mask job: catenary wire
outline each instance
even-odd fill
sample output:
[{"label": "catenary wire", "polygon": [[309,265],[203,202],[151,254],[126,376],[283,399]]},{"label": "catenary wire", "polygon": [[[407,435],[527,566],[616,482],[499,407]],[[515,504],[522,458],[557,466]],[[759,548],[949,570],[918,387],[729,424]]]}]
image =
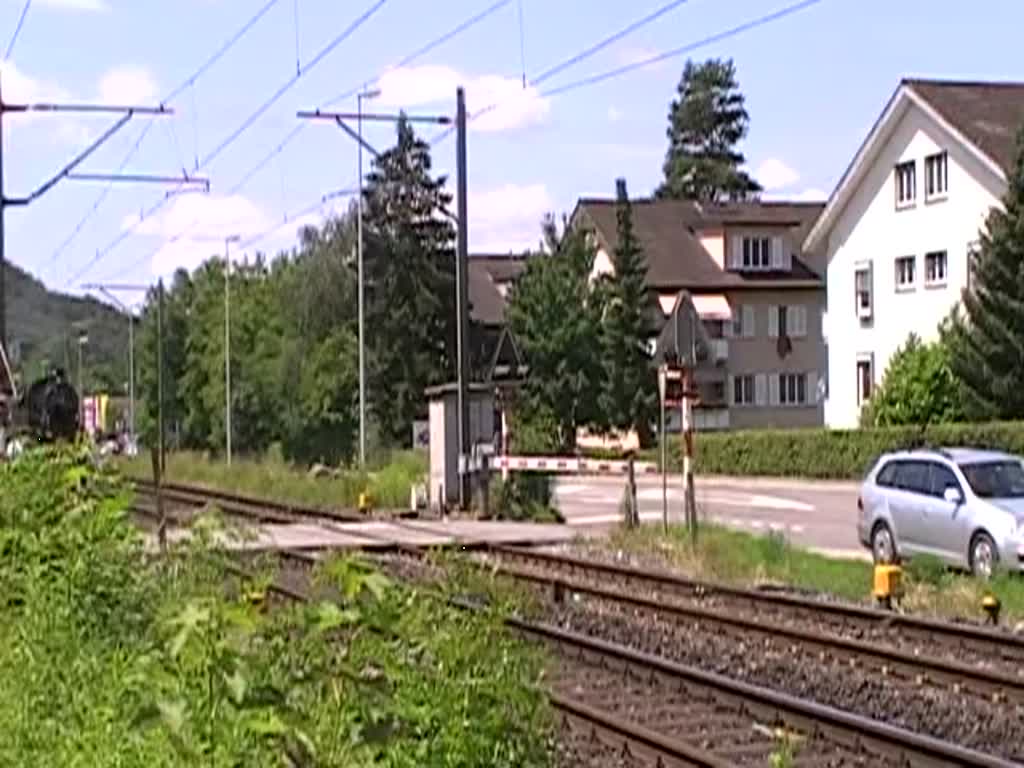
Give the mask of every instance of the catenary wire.
[{"label": "catenary wire", "polygon": [[[403,57],[395,66],[400,67],[407,66],[423,56],[468,30],[511,3],[513,0],[497,0],[476,14],[467,18],[454,27]],[[300,122],[289,131],[278,144],[265,155],[240,178],[227,192],[228,196],[236,194],[247,185],[247,183],[275,159],[298,136],[308,123]],[[144,258],[133,262],[117,274],[122,274],[153,255],[161,248],[174,243],[185,237],[199,221],[193,221],[187,227],[164,241],[159,247]],[[361,81],[359,85],[354,86],[325,102],[324,106],[329,107],[355,94],[368,81]],[[143,213],[140,219],[151,216],[164,202],[159,203]],[[121,232],[115,245],[130,235],[130,231]]]},{"label": "catenary wire", "polygon": [[[171,102],[186,89],[194,86],[195,82],[200,78],[233,48],[280,0],[269,0],[250,17],[217,49],[194,71],[163,99],[164,104]],[[93,203],[65,240],[60,244],[51,257],[51,262],[55,262],[83,230],[88,222],[97,212],[112,190],[113,182],[106,185],[98,194]],[[146,123],[138,138],[116,169],[115,173],[122,172],[138,151],[153,125],[151,121]]]},{"label": "catenary wire", "polygon": [[[302,66],[296,74],[291,77],[210,152],[197,166],[196,171],[206,167],[240,137],[271,107],[301,79],[373,16],[388,0],[377,0],[318,52],[306,65]],[[161,209],[174,194],[170,193],[157,200],[155,204],[127,227],[109,244],[96,252],[95,256],[70,280],[69,284],[77,281],[102,259],[136,230],[141,223]]]},{"label": "catenary wire", "polygon": [[9,61],[17,40],[24,25],[28,13],[31,7],[33,0],[26,0],[18,19],[17,23],[4,55],[4,60]]}]

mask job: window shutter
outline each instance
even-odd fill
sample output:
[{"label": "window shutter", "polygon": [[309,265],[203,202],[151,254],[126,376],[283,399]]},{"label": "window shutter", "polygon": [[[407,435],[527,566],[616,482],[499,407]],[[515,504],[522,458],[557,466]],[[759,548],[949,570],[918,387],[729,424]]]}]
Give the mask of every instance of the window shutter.
[{"label": "window shutter", "polygon": [[773,270],[785,270],[784,243],[782,237],[773,237],[771,242],[772,244],[772,259],[771,261]]},{"label": "window shutter", "polygon": [[755,377],[755,403],[760,406],[765,405],[767,400],[767,378],[766,374],[757,374]]},{"label": "window shutter", "polygon": [[728,269],[742,269],[742,237],[738,235],[733,235],[728,242],[730,246],[727,261]]},{"label": "window shutter", "polygon": [[754,305],[744,305],[742,309],[743,313],[742,322],[743,337],[747,338],[752,338],[756,336],[756,318]]},{"label": "window shutter", "polygon": [[769,404],[772,406],[778,406],[780,403],[780,374],[771,374],[769,377]]},{"label": "window shutter", "polygon": [[807,395],[807,402],[815,404],[819,403],[820,400],[818,392],[818,376],[816,371],[811,371],[807,373],[806,387]]},{"label": "window shutter", "polygon": [[806,336],[807,332],[807,310],[805,306],[801,305],[794,305],[789,307],[787,318],[791,324],[790,335],[795,338],[801,338]]},{"label": "window shutter", "polygon": [[728,406],[733,406],[735,403],[734,392],[735,394],[735,379],[733,374],[727,375],[726,390],[726,402]]},{"label": "window shutter", "polygon": [[768,333],[769,337],[774,338],[778,337],[779,333],[778,312],[778,307],[775,305],[769,305],[768,310],[768,316],[769,320],[768,327]]}]

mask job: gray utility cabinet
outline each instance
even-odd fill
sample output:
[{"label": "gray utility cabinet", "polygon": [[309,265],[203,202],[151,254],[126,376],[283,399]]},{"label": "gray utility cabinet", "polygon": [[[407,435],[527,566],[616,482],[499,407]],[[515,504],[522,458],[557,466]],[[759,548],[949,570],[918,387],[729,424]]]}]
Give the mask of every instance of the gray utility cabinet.
[{"label": "gray utility cabinet", "polygon": [[[455,384],[447,384],[426,389],[429,405],[429,487],[428,492],[430,507],[436,509],[457,504],[459,496],[458,415],[457,388]],[[468,386],[471,469],[478,464],[479,459],[493,451],[495,421],[494,416],[494,385],[474,383]]]}]

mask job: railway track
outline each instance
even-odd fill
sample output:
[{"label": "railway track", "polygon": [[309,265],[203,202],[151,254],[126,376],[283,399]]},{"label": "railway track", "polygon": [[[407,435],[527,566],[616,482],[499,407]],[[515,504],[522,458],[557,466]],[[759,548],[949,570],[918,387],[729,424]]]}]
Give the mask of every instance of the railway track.
[{"label": "railway track", "polygon": [[[508,617],[505,622],[511,628],[547,645],[553,651],[548,688],[549,703],[560,718],[564,766],[706,766],[767,766],[770,756],[782,750],[783,738],[795,747],[794,765],[822,767],[857,766],[958,766],[1000,768],[1016,763],[768,689],[752,685],[554,625],[520,617]],[[293,578],[287,583],[277,581],[269,588],[285,600],[306,600],[304,588]],[[307,553],[282,552],[296,574],[305,573],[319,559]],[[469,611],[479,605],[468,599],[456,603]]]},{"label": "railway track", "polygon": [[618,588],[625,594],[641,595],[675,608],[696,618],[710,618],[728,611],[736,620],[734,626],[755,631],[766,629],[799,641],[800,629],[812,623],[824,633],[845,641],[845,650],[870,656],[871,648],[881,651],[880,661],[898,664],[912,656],[918,669],[951,680],[961,678],[986,694],[1005,688],[1006,692],[1024,694],[1024,636],[972,624],[948,622],[854,605],[723,585],[656,571],[649,571],[593,560],[513,547],[495,546],[488,549],[488,557],[500,564],[523,564],[524,575],[561,576],[585,587],[599,585],[607,589]]}]

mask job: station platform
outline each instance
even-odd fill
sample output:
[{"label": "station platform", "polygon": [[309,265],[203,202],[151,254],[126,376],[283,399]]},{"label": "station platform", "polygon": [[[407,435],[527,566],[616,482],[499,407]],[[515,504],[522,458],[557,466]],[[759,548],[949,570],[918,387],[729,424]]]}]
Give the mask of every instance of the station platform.
[{"label": "station platform", "polygon": [[[388,549],[396,546],[431,547],[460,545],[465,546],[479,546],[485,544],[527,545],[551,545],[570,541],[580,535],[579,530],[567,525],[501,521],[441,520],[404,520],[400,521],[372,521],[356,523],[322,523],[306,522],[286,524],[262,524],[218,532],[214,539],[216,547],[231,551],[315,550],[320,549]],[[167,531],[168,542],[185,540],[190,534],[187,529],[173,528]],[[155,534],[147,533],[147,544],[155,546]]]}]

